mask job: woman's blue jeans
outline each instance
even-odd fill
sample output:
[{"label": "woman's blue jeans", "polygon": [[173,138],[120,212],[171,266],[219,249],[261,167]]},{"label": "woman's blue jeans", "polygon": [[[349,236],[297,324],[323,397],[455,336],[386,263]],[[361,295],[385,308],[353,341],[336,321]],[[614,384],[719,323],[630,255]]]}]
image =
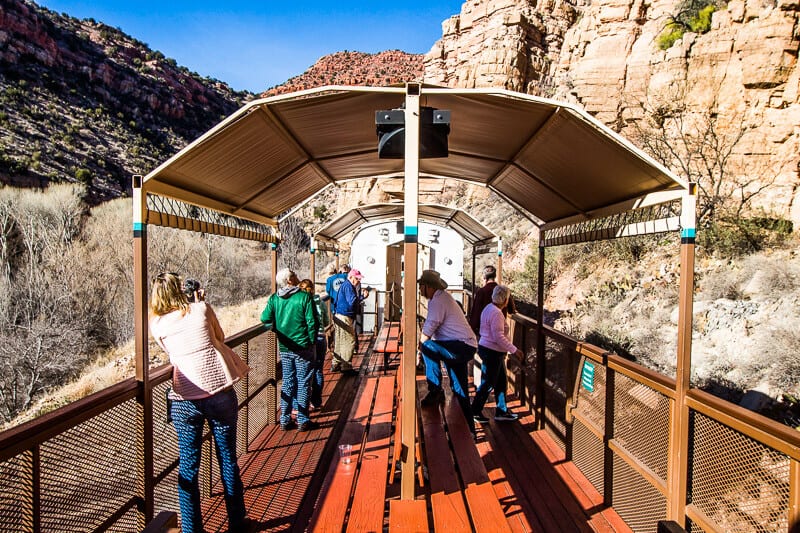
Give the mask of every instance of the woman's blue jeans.
[{"label": "woman's blue jeans", "polygon": [[179,444],[179,469],[178,490],[182,533],[198,533],[203,531],[200,491],[198,480],[204,422],[208,422],[215,442],[216,456],[219,464],[229,522],[229,532],[241,531],[246,514],[244,501],[243,488],[236,454],[237,406],[238,402],[235,390],[231,389],[200,400],[189,400],[173,401],[171,413]]},{"label": "woman's blue jeans", "polygon": [[478,353],[482,361],[481,366],[482,378],[473,400],[472,409],[473,414],[480,414],[488,398],[489,393],[493,388],[496,400],[496,408],[501,411],[507,411],[506,397],[507,387],[507,380],[504,363],[505,353],[493,350],[483,346],[478,346]]}]

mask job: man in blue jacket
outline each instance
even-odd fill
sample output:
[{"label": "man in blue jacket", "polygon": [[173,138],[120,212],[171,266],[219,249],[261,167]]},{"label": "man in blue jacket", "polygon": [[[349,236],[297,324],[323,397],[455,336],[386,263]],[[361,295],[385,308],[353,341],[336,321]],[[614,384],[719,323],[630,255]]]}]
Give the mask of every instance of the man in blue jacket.
[{"label": "man in blue jacket", "polygon": [[351,267],[347,264],[342,266],[341,272],[335,274],[335,272],[326,279],[326,291],[330,299],[332,305],[336,298],[336,295],[341,285],[347,278]]},{"label": "man in blue jacket", "polygon": [[331,371],[353,372],[352,359],[355,348],[355,319],[360,307],[362,299],[357,288],[362,278],[360,271],[356,269],[352,269],[345,280],[339,287],[333,302],[335,333],[335,344]]}]

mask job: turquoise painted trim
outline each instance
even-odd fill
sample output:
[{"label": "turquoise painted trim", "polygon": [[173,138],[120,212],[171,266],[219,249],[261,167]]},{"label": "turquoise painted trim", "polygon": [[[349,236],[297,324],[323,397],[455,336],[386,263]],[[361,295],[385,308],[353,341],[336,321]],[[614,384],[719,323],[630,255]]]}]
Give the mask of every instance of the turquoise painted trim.
[{"label": "turquoise painted trim", "polygon": [[146,225],[145,223],[139,222],[134,222],[133,225],[133,230],[136,231],[140,231],[144,229],[145,229]]},{"label": "turquoise painted trim", "polygon": [[407,235],[418,235],[418,227],[416,226],[405,226],[404,231],[406,236]]},{"label": "turquoise painted trim", "polygon": [[696,234],[696,229],[694,228],[682,228],[681,231],[681,238],[695,238]]},{"label": "turquoise painted trim", "polygon": [[498,251],[497,254],[498,256],[502,256],[503,254],[503,252],[502,251]]}]

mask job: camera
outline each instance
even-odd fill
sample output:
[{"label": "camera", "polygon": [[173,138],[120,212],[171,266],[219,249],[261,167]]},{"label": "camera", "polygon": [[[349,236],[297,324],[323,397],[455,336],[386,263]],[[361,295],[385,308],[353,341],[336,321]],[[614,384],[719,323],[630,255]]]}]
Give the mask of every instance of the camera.
[{"label": "camera", "polygon": [[196,280],[191,278],[187,278],[184,282],[184,293],[186,294],[187,298],[190,303],[195,301],[202,300],[201,290],[201,286],[200,282]]}]

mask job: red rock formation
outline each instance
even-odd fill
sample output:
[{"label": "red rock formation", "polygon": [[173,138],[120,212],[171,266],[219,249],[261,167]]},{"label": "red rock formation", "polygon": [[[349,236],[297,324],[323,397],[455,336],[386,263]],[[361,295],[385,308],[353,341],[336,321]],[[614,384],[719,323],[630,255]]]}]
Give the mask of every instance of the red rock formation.
[{"label": "red rock formation", "polygon": [[423,55],[410,54],[397,50],[390,50],[374,54],[345,51],[332,54],[322,57],[304,73],[264,92],[260,96],[265,97],[306,89],[328,85],[377,86],[386,86],[413,81],[421,81]]}]

